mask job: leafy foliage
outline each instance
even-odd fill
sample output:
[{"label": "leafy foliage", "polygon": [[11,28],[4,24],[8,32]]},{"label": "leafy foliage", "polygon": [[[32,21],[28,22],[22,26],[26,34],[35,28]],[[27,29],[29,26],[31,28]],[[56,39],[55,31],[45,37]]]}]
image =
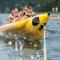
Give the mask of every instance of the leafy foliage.
[{"label": "leafy foliage", "polygon": [[51,11],[52,7],[56,7],[56,5],[59,9],[60,12],[60,0],[0,0],[0,12],[6,11],[4,10],[7,6],[10,10],[10,12],[12,8],[13,9],[16,7],[20,8],[21,7],[26,6],[24,5],[29,5],[33,7],[34,11],[39,12],[47,11]]}]

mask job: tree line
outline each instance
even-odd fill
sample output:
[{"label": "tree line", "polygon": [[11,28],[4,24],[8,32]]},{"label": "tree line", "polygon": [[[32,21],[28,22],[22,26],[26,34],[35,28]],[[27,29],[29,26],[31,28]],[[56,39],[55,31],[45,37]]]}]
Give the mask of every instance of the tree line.
[{"label": "tree line", "polygon": [[16,7],[18,8],[22,7],[26,5],[29,5],[33,7],[34,11],[39,12],[46,12],[46,11],[50,12],[52,9],[52,7],[56,7],[56,5],[59,9],[60,12],[60,0],[0,0],[0,12],[4,12],[6,10],[10,12],[10,11]]}]

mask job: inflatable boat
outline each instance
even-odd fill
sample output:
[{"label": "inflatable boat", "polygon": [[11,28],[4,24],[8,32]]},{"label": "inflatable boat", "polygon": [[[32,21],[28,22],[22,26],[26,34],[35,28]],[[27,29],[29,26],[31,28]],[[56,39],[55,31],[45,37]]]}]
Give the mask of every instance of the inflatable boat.
[{"label": "inflatable boat", "polygon": [[27,38],[30,37],[34,39],[34,40],[38,40],[42,39],[42,38],[44,35],[44,25],[46,25],[48,21],[49,15],[49,13],[43,13],[45,14],[41,14],[33,17],[29,17],[29,18],[16,22],[7,24],[0,26],[0,33],[5,33],[12,32],[12,33],[16,32],[16,34],[19,33],[24,34]]}]

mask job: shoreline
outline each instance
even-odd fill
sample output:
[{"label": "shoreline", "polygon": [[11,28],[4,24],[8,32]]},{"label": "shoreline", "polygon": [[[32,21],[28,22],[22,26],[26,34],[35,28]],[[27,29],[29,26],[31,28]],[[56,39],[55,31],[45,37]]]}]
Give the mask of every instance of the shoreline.
[{"label": "shoreline", "polygon": [[[53,19],[52,20],[56,19],[60,20],[60,14],[59,16],[60,12],[59,13],[55,13],[49,12],[51,13],[49,19]],[[37,13],[37,15],[44,13],[47,13],[45,12],[41,12]],[[1,14],[11,14],[9,13],[0,13]],[[57,14],[57,15],[56,16],[56,14]]]},{"label": "shoreline", "polygon": [[51,16],[48,18],[55,20],[53,19],[57,20],[55,19],[60,20],[60,16],[53,16],[55,15]]}]

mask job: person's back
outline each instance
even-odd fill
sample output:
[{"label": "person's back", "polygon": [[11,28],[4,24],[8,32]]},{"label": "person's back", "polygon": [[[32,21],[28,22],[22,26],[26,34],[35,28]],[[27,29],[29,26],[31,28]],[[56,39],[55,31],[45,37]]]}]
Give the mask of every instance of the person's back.
[{"label": "person's back", "polygon": [[15,16],[14,15],[14,10],[12,10],[12,11],[9,15],[7,21],[8,19],[8,23],[9,23],[13,22],[11,21],[14,20]]}]

